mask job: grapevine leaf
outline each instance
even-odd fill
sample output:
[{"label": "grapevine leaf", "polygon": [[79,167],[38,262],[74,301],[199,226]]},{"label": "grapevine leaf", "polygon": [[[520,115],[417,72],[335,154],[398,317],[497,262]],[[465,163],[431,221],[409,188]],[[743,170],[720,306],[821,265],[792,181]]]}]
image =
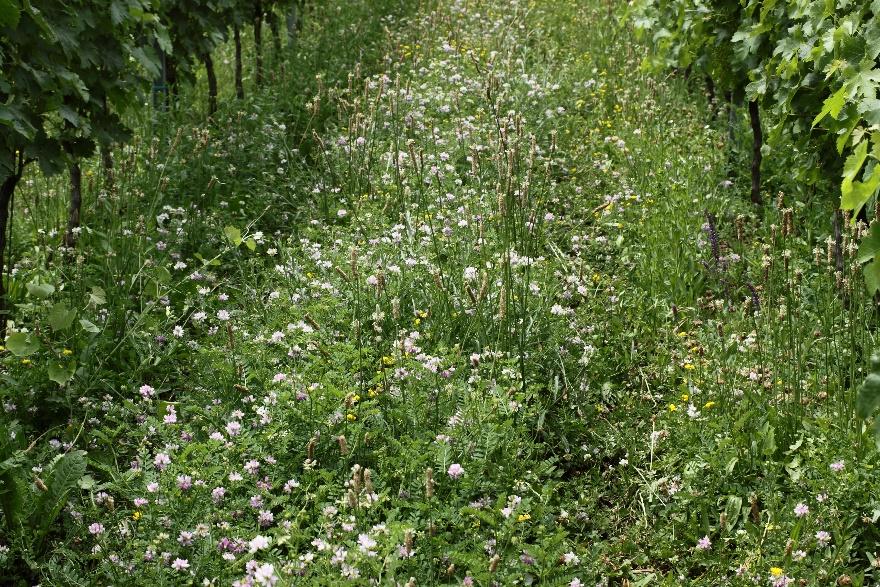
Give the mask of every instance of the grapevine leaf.
[{"label": "grapevine leaf", "polygon": [[856,403],[856,412],[858,417],[864,419],[870,416],[880,404],[880,374],[874,373],[870,373],[860,387]]},{"label": "grapevine leaf", "polygon": [[20,17],[20,11],[16,4],[13,0],[0,0],[0,27],[8,27],[14,29],[17,27]]},{"label": "grapevine leaf", "polygon": [[875,419],[872,425],[872,431],[877,448],[880,450],[880,418],[875,418]]},{"label": "grapevine leaf", "polygon": [[846,90],[844,86],[824,101],[823,108],[813,121],[812,127],[814,127],[829,114],[835,119],[839,116],[840,112],[845,104],[846,98]]},{"label": "grapevine leaf", "polygon": [[865,140],[860,142],[856,147],[854,151],[845,161],[843,171],[842,192],[845,198],[852,189],[852,184],[863,165],[867,157],[868,141]]},{"label": "grapevine leaf", "polygon": [[859,71],[849,80],[847,84],[854,89],[856,94],[868,98],[876,97],[878,85],[880,85],[880,69],[870,69],[869,66],[863,68]]},{"label": "grapevine leaf", "polygon": [[76,111],[72,108],[63,104],[58,107],[58,112],[62,118],[68,122],[74,127],[80,127],[80,117]]},{"label": "grapevine leaf", "polygon": [[118,25],[126,20],[127,11],[123,5],[118,0],[114,0],[110,6],[110,10],[111,20],[114,25]]},{"label": "grapevine leaf", "polygon": [[173,46],[169,37],[167,30],[163,27],[158,27],[155,33],[155,38],[158,45],[162,52],[170,56],[173,52]]},{"label": "grapevine leaf", "polygon": [[857,215],[861,209],[876,192],[880,185],[880,170],[875,167],[870,179],[864,182],[856,181],[851,183],[848,191],[842,190],[843,195],[841,201],[841,209],[848,210],[853,210],[853,214]]},{"label": "grapevine leaf", "polygon": [[864,98],[858,104],[858,111],[869,125],[880,125],[880,101],[876,98]]},{"label": "grapevine leaf", "polygon": [[857,258],[857,262],[864,263],[875,258],[880,251],[880,222],[874,222],[871,226],[869,233],[862,241],[859,247]]},{"label": "grapevine leaf", "polygon": [[880,290],[880,262],[875,260],[864,266],[863,274],[867,290],[870,295],[873,295]]}]

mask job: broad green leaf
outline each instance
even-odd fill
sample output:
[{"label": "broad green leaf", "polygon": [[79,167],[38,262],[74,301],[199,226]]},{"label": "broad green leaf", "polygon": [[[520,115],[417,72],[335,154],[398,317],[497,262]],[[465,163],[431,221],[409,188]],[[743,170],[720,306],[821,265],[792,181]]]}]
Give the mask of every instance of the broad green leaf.
[{"label": "broad green leaf", "polygon": [[119,0],[114,0],[110,5],[110,10],[111,20],[114,25],[118,25],[125,21],[127,16],[128,11],[124,5]]},{"label": "broad green leaf", "polygon": [[845,196],[857,175],[862,168],[867,157],[868,149],[868,141],[863,139],[856,147],[854,151],[846,160],[844,164],[842,176],[842,191]]},{"label": "broad green leaf", "polygon": [[880,169],[875,167],[870,178],[864,182],[855,181],[850,184],[848,192],[845,192],[842,185],[842,190],[841,209],[848,210],[852,210],[855,217],[861,209],[876,192],[880,186]]},{"label": "broad green leaf", "polygon": [[53,306],[47,318],[48,323],[54,331],[66,330],[72,325],[76,314],[76,310],[68,308],[65,303],[59,302]]},{"label": "broad green leaf", "polygon": [[880,450],[880,418],[875,418],[871,428],[874,438],[877,449]]},{"label": "broad green leaf", "polygon": [[856,403],[856,412],[857,416],[864,419],[869,417],[880,404],[880,374],[874,373],[870,373],[860,387]]},{"label": "broad green leaf", "polygon": [[69,381],[74,375],[76,370],[76,362],[67,363],[53,362],[48,365],[47,371],[49,379],[61,385],[63,385]]},{"label": "broad green leaf", "polygon": [[724,512],[726,517],[728,528],[732,528],[736,525],[741,513],[743,501],[741,496],[731,495],[727,499]]},{"label": "broad green leaf", "polygon": [[242,239],[240,230],[232,226],[228,226],[224,228],[224,233],[227,239],[231,243],[237,247],[242,243]]},{"label": "broad green leaf", "polygon": [[875,258],[880,251],[880,222],[875,221],[871,226],[867,236],[863,238],[858,250],[857,259],[858,263],[864,263]]},{"label": "broad green leaf", "polygon": [[839,116],[840,112],[845,104],[846,99],[845,95],[846,91],[845,87],[841,87],[839,90],[826,99],[820,112],[814,119],[811,126],[814,127],[829,114],[835,119]]},{"label": "broad green leaf", "polygon": [[89,303],[93,305],[98,306],[102,305],[106,303],[106,293],[101,287],[97,286],[92,286],[91,291],[89,295]]},{"label": "broad green leaf", "polygon": [[245,242],[245,244],[249,250],[254,251],[255,251],[256,247],[256,243],[253,238],[250,238],[243,242]]},{"label": "broad green leaf", "polygon": [[6,342],[6,346],[10,352],[17,356],[22,357],[28,356],[34,354],[40,347],[39,341],[34,333],[17,332],[8,335]]},{"label": "broad green leaf", "polygon": [[42,299],[48,298],[55,290],[55,286],[49,284],[30,283],[26,285],[29,295]]},{"label": "broad green leaf", "polygon": [[96,480],[90,475],[85,475],[80,478],[77,484],[80,489],[88,491],[94,489],[98,484]]},{"label": "broad green leaf", "polygon": [[100,329],[95,324],[90,321],[85,319],[81,319],[80,322],[82,329],[88,332],[93,333],[99,333]]},{"label": "broad green leaf", "polygon": [[67,500],[68,493],[75,487],[86,472],[87,460],[85,451],[77,450],[64,455],[55,462],[46,481],[47,491],[38,494],[31,519],[31,526],[36,529],[36,536],[38,540],[42,539],[57,517]]},{"label": "broad green leaf", "polygon": [[15,0],[0,0],[0,27],[8,27],[14,29],[17,27],[20,17],[20,12]]},{"label": "broad green leaf", "polygon": [[880,291],[880,260],[874,260],[863,267],[863,274],[867,290],[871,296]]}]

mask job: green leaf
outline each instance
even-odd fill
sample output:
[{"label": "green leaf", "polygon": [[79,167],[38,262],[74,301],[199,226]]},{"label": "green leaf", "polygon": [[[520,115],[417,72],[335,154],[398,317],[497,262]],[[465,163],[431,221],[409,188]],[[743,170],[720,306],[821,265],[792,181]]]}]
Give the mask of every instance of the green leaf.
[{"label": "green leaf", "polygon": [[861,209],[875,193],[880,186],[880,169],[875,167],[870,178],[864,182],[857,181],[850,183],[848,192],[844,192],[843,185],[842,187],[841,209],[848,210],[853,210],[853,216],[857,215]]},{"label": "green leaf", "polygon": [[41,299],[48,298],[55,290],[55,286],[49,284],[30,283],[26,285],[29,295]]},{"label": "green leaf", "polygon": [[724,512],[726,517],[728,528],[733,528],[736,524],[742,510],[743,498],[735,495],[730,495],[727,499]]},{"label": "green leaf", "polygon": [[6,342],[6,346],[10,352],[17,356],[22,357],[28,356],[34,354],[40,347],[39,341],[34,333],[17,332],[8,335]]},{"label": "green leaf", "polygon": [[36,529],[35,536],[37,541],[41,541],[57,517],[66,502],[68,493],[75,487],[86,472],[87,460],[85,451],[78,450],[63,455],[57,460],[52,468],[46,481],[47,490],[39,494],[36,499],[35,507],[31,516],[31,526]]},{"label": "green leaf", "polygon": [[127,11],[125,7],[118,0],[114,0],[110,5],[110,10],[111,20],[114,25],[118,25],[125,21],[127,16]]},{"label": "green leaf", "polygon": [[250,238],[243,242],[245,242],[245,244],[250,251],[255,251],[257,245],[253,238]]},{"label": "green leaf", "polygon": [[241,231],[233,226],[228,226],[224,228],[224,233],[227,239],[231,243],[237,247],[242,243]]},{"label": "green leaf", "polygon": [[861,169],[867,157],[868,149],[868,141],[863,139],[856,147],[853,153],[845,161],[843,170],[842,191],[846,195],[854,180]]},{"label": "green leaf", "polygon": [[880,261],[876,260],[867,264],[863,269],[863,275],[867,289],[870,295],[873,295],[880,290]]},{"label": "green leaf", "polygon": [[68,308],[66,304],[59,302],[52,307],[47,319],[49,324],[54,331],[66,330],[72,325],[76,314],[76,310]]},{"label": "green leaf", "polygon": [[875,418],[871,428],[877,448],[880,450],[880,418]]},{"label": "green leaf", "polygon": [[20,11],[15,1],[13,0],[0,0],[0,27],[8,27],[14,29],[17,27],[20,17]]},{"label": "green leaf", "polygon": [[93,305],[98,306],[106,304],[106,294],[104,290],[100,287],[96,286],[92,286],[91,291],[89,295],[89,303]]},{"label": "green leaf", "polygon": [[76,370],[76,362],[65,363],[53,362],[48,365],[47,371],[49,379],[61,385],[63,385],[69,381],[74,375]]},{"label": "green leaf", "polygon": [[864,263],[875,258],[880,251],[880,222],[875,221],[871,226],[868,235],[864,237],[859,247],[857,258],[857,262]]},{"label": "green leaf", "polygon": [[80,489],[87,491],[94,489],[98,484],[96,480],[90,475],[85,475],[80,478],[77,484]]},{"label": "green leaf", "polygon": [[863,419],[868,418],[880,404],[880,374],[874,373],[870,373],[866,378],[863,384],[860,386],[856,403],[856,412],[857,416]]},{"label": "green leaf", "polygon": [[820,112],[814,119],[811,126],[814,127],[829,114],[835,119],[837,119],[846,101],[846,92],[845,87],[841,87],[839,90],[826,99]]},{"label": "green leaf", "polygon": [[90,333],[100,333],[100,328],[90,321],[82,318],[79,322],[80,322],[82,329]]}]

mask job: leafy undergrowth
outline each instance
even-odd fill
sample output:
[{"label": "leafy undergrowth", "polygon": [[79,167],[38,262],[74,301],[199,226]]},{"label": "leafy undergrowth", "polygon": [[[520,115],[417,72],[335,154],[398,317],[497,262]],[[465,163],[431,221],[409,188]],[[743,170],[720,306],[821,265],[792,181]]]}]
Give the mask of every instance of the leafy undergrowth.
[{"label": "leafy undergrowth", "polygon": [[[95,222],[86,238],[101,251],[58,266],[39,245],[17,268],[20,323],[7,345],[4,403],[9,425],[1,468],[7,575],[51,584],[748,585],[871,584],[878,538],[877,473],[853,412],[853,391],[872,340],[870,311],[851,268],[834,275],[821,204],[781,202],[758,214],[747,206],[739,177],[727,177],[728,131],[707,125],[712,115],[682,79],[648,77],[638,70],[643,50],[613,6],[555,0],[442,2],[408,15],[392,3],[328,2],[305,35],[294,63],[321,78],[281,82],[247,103],[226,108],[218,123],[158,138],[130,151],[132,195],[106,194],[107,230]],[[359,33],[364,53],[336,49],[351,60],[347,72],[319,59],[337,39]],[[375,26],[371,38],[358,27],[370,18]]]}]

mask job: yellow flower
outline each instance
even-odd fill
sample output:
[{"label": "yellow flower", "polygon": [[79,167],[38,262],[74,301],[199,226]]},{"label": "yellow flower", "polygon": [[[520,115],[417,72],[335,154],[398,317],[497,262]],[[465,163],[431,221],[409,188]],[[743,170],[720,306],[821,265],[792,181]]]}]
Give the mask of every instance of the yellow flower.
[{"label": "yellow flower", "polygon": [[388,366],[392,366],[394,363],[394,359],[390,356],[384,356],[383,355],[382,360],[383,365]]},{"label": "yellow flower", "polygon": [[26,365],[27,365],[31,364],[31,360],[26,358],[21,360],[21,364]]},{"label": "yellow flower", "polygon": [[352,403],[356,403],[360,401],[361,397],[360,395],[356,394],[355,394],[352,399]]},{"label": "yellow flower", "polygon": [[370,398],[374,398],[377,397],[378,393],[375,388],[371,388],[368,392],[368,394]]},{"label": "yellow flower", "polygon": [[669,404],[668,408],[670,412],[674,412],[678,409],[676,405],[674,404]]},{"label": "yellow flower", "polygon": [[683,394],[681,395],[681,399],[683,402],[687,402],[689,398],[689,395],[687,394]]},{"label": "yellow flower", "polygon": [[62,354],[65,356],[69,356],[73,354],[73,352],[71,349],[65,348],[64,350],[63,348]]},{"label": "yellow flower", "polygon": [[689,363],[685,363],[684,365],[684,369],[688,370],[692,370],[696,368],[695,367],[693,364]]},{"label": "yellow flower", "polygon": [[713,401],[709,401],[705,403],[704,408],[704,409],[708,409],[712,408],[715,404],[715,402]]},{"label": "yellow flower", "polygon": [[417,318],[413,320],[414,327],[415,326],[419,326],[421,322],[421,319]]},{"label": "yellow flower", "polygon": [[530,514],[526,513],[527,514],[521,514],[517,517],[517,521],[520,522],[524,522],[530,519],[532,519],[531,518]]},{"label": "yellow flower", "polygon": [[132,515],[133,520],[137,521],[138,520],[142,517],[142,515],[140,511],[135,511]]},{"label": "yellow flower", "polygon": [[771,567],[770,572],[770,574],[774,577],[780,577],[783,573],[784,572],[782,568],[778,567]]},{"label": "yellow flower", "polygon": [[357,417],[356,415],[352,413],[348,413],[346,417],[346,419],[350,422],[356,421]]}]

